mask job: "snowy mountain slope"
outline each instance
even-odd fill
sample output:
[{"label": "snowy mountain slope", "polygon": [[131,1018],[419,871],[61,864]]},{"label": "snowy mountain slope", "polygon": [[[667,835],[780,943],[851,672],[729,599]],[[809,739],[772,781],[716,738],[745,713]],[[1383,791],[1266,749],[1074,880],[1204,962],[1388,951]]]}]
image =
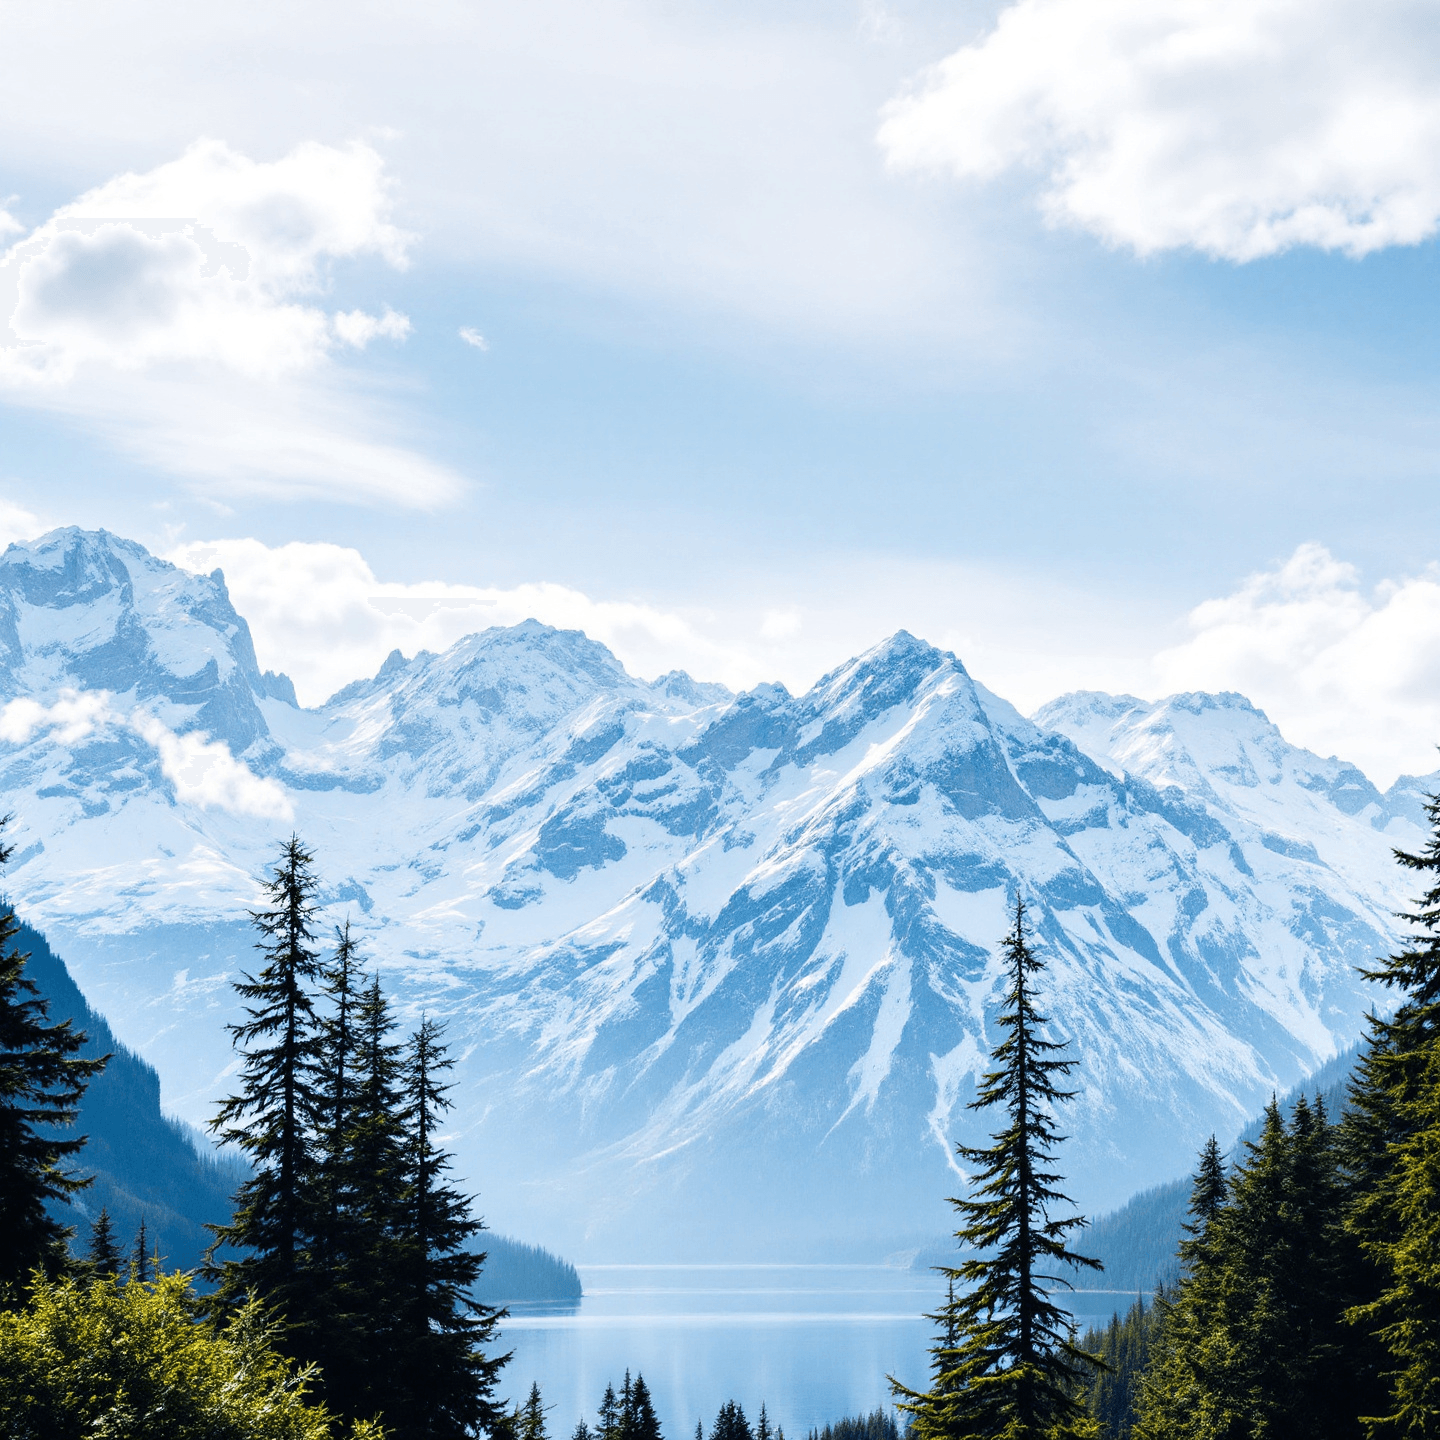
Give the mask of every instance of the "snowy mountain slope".
[{"label": "snowy mountain slope", "polygon": [[1414,795],[1378,796],[1357,770],[1295,750],[1239,697],[1177,697],[1156,707],[1112,697],[1066,697],[1031,721],[975,683],[958,660],[902,633],[826,676],[803,697],[769,685],[739,697],[675,674],[649,685],[628,675],[602,645],[533,623],[465,638],[443,655],[392,656],[376,675],[303,712],[282,677],[262,675],[220,578],[185,575],[114,536],[67,531],[9,550],[0,565],[6,707],[0,711],[0,784],[19,819],[9,882],[20,905],[62,943],[83,988],[163,1074],[168,1101],[197,1123],[226,1086],[228,978],[248,962],[244,915],[258,874],[292,824],[318,853],[329,924],[347,915],[409,1010],[446,1014],[461,1058],[456,1145],[493,1221],[589,1254],[764,1253],[841,1244],[872,1255],[943,1226],[953,1139],[978,1132],[965,1106],[986,1056],[998,978],[993,954],[1017,894],[1026,900],[1048,965],[1046,1009],[1079,1058],[1066,1164],[1083,1203],[1099,1208],[1181,1168],[1210,1129],[1227,1130],[1354,1037],[1367,1002],[1352,967],[1387,947],[1404,892],[1388,847],[1419,840]]}]

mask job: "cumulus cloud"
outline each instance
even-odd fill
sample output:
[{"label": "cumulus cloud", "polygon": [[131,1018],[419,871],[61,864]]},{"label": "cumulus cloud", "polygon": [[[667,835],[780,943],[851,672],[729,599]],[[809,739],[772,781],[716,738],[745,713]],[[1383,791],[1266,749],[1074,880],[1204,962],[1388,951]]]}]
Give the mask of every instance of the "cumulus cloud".
[{"label": "cumulus cloud", "polygon": [[484,335],[472,327],[461,327],[458,333],[460,338],[467,344],[483,352],[489,350],[489,344]]},{"label": "cumulus cloud", "polygon": [[10,339],[0,350],[7,378],[65,381],[86,361],[133,369],[164,361],[213,360],[244,375],[274,376],[313,366],[336,337],[355,345],[358,331],[403,336],[409,324],[389,311],[382,319],[353,311],[331,318],[312,301],[326,289],[326,267],[331,260],[374,254],[403,269],[409,238],[393,224],[381,157],[367,146],[335,147],[306,143],[275,162],[256,162],[217,141],[199,141],[176,160],[145,173],[120,175],[62,207],[0,260],[0,314],[8,320]]},{"label": "cumulus cloud", "polygon": [[1293,742],[1358,763],[1377,784],[1388,784],[1398,772],[1431,773],[1440,761],[1440,567],[1365,589],[1355,568],[1316,544],[1305,544],[1277,568],[1251,576],[1230,595],[1203,603],[1190,614],[1191,639],[1158,655],[1155,664],[1163,689],[1237,689],[1262,706]]},{"label": "cumulus cloud", "polygon": [[293,819],[293,808],[282,787],[273,780],[256,776],[244,763],[236,759],[223,742],[210,740],[201,732],[177,735],[152,714],[138,710],[131,721],[136,731],[157,750],[163,773],[173,784],[180,803],[220,809],[233,813],[288,820]]},{"label": "cumulus cloud", "polygon": [[879,141],[892,164],[984,181],[1021,167],[1042,175],[1047,216],[1143,254],[1183,247],[1242,262],[1304,244],[1355,255],[1429,238],[1440,224],[1440,38],[1430,5],[1410,0],[1377,6],[1358,0],[1017,0],[1003,8],[991,30],[946,58],[884,112]]},{"label": "cumulus cloud", "polygon": [[409,318],[387,306],[378,315],[359,309],[325,309],[333,262],[370,256],[403,270],[411,237],[392,220],[390,187],[381,158],[370,146],[302,144],[275,161],[257,162],[217,141],[201,141],[153,171],[120,175],[64,206],[0,257],[0,391],[15,401],[74,416],[150,463],[238,490],[315,494],[425,506],[442,503],[460,490],[458,478],[387,436],[387,407],[355,392],[335,356],[364,349],[376,339],[404,340],[411,330]]},{"label": "cumulus cloud", "polygon": [[598,600],[558,583],[530,583],[507,589],[436,582],[409,584],[380,581],[357,550],[332,544],[295,542],[272,548],[252,538],[188,543],[168,553],[168,560],[202,574],[221,567],[234,603],[250,624],[263,664],[290,672],[302,703],[315,704],[358,676],[373,674],[391,649],[441,651],[468,633],[533,618],[560,628],[579,629],[610,647],[633,674],[652,676],[675,668],[699,668],[703,678],[740,676],[753,684],[754,660],[742,652],[711,640],[683,616],[641,603]]}]

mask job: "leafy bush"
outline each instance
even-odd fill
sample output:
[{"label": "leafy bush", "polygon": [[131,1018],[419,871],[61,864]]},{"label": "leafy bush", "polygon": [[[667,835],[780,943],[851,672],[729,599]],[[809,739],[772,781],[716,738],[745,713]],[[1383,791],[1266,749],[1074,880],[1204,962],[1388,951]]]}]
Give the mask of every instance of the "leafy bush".
[{"label": "leafy bush", "polygon": [[[202,1318],[186,1277],[176,1272],[149,1283],[34,1279],[24,1307],[0,1312],[0,1432],[9,1440],[215,1440],[338,1440],[340,1428],[323,1408],[305,1403],[312,1371],[298,1368],[276,1350],[279,1327],[256,1301],[243,1305],[223,1329]],[[360,1421],[348,1432],[351,1440],[384,1440],[380,1428]]]}]

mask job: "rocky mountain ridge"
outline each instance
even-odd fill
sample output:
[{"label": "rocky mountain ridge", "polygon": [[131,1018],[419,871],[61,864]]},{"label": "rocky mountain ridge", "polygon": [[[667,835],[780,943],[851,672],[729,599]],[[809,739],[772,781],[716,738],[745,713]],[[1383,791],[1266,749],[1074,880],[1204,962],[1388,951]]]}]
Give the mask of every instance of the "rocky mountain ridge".
[{"label": "rocky mountain ridge", "polygon": [[198,1122],[226,1085],[229,980],[249,960],[244,914],[278,837],[295,827],[319,855],[329,923],[348,916],[407,1008],[446,1015],[461,1058],[455,1145],[493,1220],[585,1256],[883,1252],[944,1227],[954,1139],[978,1133],[966,1105],[986,1056],[997,981],[994,953],[1017,894],[1026,900],[1048,965],[1046,1011],[1080,1058],[1066,1163],[1077,1198],[1097,1209],[1186,1167],[1200,1135],[1229,1129],[1352,1040],[1370,997],[1353,969],[1389,946],[1406,895],[1390,847],[1419,843],[1421,778],[1379,793],[1356,768],[1294,748],[1241,696],[1063,697],[1028,720],[969,676],[960,660],[902,632],[797,695],[771,685],[737,696],[681,675],[638,681],[596,642],[532,622],[467,637],[441,655],[397,656],[314,711],[298,709],[284,677],[262,672],[220,575],[191,576],[112,536],[65,530],[5,552],[0,568],[0,775],[20,847],[7,880],[19,905],[61,945],[85,991],[162,1074],[169,1105]]}]

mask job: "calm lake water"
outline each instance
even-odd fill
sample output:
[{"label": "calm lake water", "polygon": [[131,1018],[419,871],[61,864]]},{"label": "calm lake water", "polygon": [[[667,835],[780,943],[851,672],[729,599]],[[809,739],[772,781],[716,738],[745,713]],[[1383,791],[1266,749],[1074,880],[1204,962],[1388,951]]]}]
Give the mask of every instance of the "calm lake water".
[{"label": "calm lake water", "polygon": [[[934,1275],[880,1266],[728,1265],[579,1266],[586,1294],[577,1311],[514,1313],[505,1323],[501,1343],[516,1355],[503,1374],[503,1393],[523,1400],[533,1380],[541,1385],[552,1440],[567,1440],[582,1415],[592,1424],[607,1380],[619,1387],[625,1369],[644,1374],[668,1440],[691,1440],[698,1418],[708,1429],[720,1404],[734,1397],[753,1421],[763,1400],[772,1423],[782,1424],[789,1440],[803,1440],[811,1427],[890,1403],[887,1372],[914,1386],[924,1383],[934,1326],[922,1316],[937,1307],[943,1291]],[[1070,1298],[1081,1325],[1129,1307],[1133,1295],[1088,1291]]]}]

